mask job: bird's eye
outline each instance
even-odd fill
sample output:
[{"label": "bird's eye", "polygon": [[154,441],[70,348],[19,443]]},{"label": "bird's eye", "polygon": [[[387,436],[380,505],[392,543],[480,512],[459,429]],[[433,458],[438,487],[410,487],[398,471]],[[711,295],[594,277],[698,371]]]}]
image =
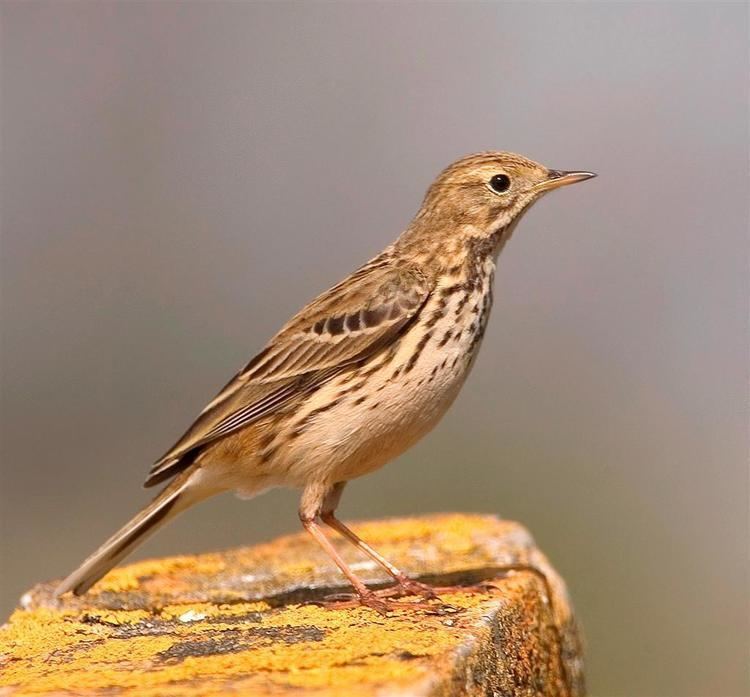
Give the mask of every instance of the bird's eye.
[{"label": "bird's eye", "polygon": [[509,190],[511,184],[510,179],[507,175],[503,174],[496,174],[490,179],[489,184],[490,188],[494,191],[498,193],[503,193]]}]

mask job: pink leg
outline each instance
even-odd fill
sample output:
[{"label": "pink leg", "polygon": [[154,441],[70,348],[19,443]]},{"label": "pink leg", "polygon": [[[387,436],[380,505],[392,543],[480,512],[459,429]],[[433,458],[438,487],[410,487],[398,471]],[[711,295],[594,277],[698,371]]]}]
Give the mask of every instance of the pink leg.
[{"label": "pink leg", "polygon": [[387,614],[389,608],[387,603],[376,596],[374,592],[367,588],[346,563],[342,558],[314,520],[300,518],[305,529],[332,559],[354,588],[360,603],[382,614]]},{"label": "pink leg", "polygon": [[395,588],[384,589],[380,595],[415,595],[430,599],[438,598],[436,592],[429,585],[418,582],[411,579],[397,567],[386,559],[357,535],[335,516],[335,509],[338,504],[346,482],[341,482],[336,484],[324,499],[320,516],[324,523],[341,534],[344,538],[363,552],[384,569],[397,583]]},{"label": "pink leg", "polygon": [[[299,511],[299,516],[304,528],[332,559],[354,588],[357,598],[351,601],[323,603],[326,605],[339,608],[363,605],[383,614],[396,609],[422,609],[432,612],[438,609],[431,605],[416,603],[397,603],[388,599],[388,593],[376,593],[366,587],[364,583],[352,570],[325,535],[316,521],[324,504],[332,502],[337,503],[343,488],[342,484],[331,489],[320,486],[308,486],[303,493]],[[390,563],[386,568],[390,573],[394,572],[400,574],[408,583],[409,579]],[[374,559],[380,563],[389,564],[378,555]],[[399,591],[399,595],[414,594]],[[339,523],[348,532],[353,535],[346,527]]]}]

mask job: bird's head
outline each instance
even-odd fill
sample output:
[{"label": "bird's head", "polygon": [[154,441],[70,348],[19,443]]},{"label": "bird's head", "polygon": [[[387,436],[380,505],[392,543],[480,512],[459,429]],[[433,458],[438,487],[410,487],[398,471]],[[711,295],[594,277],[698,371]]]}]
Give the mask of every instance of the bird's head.
[{"label": "bird's head", "polygon": [[506,152],[487,152],[468,156],[452,164],[441,173],[429,188],[421,208],[411,227],[422,237],[426,234],[441,237],[446,241],[458,238],[489,239],[500,244],[508,238],[524,211],[545,192],[597,176],[591,172],[554,170],[519,155]]}]

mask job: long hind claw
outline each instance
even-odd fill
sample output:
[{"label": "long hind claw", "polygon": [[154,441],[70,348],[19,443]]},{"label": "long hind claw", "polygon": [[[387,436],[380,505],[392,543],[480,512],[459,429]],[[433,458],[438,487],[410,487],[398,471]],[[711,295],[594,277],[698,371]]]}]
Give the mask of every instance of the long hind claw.
[{"label": "long hind claw", "polygon": [[[398,601],[387,595],[382,595],[380,591],[369,591],[365,593],[342,593],[330,595],[320,600],[312,601],[310,603],[329,609],[338,610],[366,607],[373,610],[382,616],[386,616],[391,612],[402,610],[415,611],[422,611],[428,614],[434,614],[441,615],[458,613],[460,609],[441,602],[437,602],[433,600],[411,601]],[[400,595],[396,597],[404,597]]]},{"label": "long hind claw", "polygon": [[415,596],[427,600],[439,600],[439,596],[437,591],[433,586],[407,578],[400,579],[396,584],[375,592],[381,597],[398,597]]}]

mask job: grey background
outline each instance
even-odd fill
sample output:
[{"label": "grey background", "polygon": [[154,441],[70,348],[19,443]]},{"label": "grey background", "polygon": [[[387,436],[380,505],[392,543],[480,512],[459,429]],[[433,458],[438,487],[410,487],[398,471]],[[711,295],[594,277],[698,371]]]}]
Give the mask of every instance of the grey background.
[{"label": "grey background", "polygon": [[[437,170],[467,152],[498,148],[521,152],[556,168],[597,170],[598,180],[548,196],[525,220],[501,259],[494,314],[479,362],[461,398],[434,434],[390,466],[350,485],[341,510],[345,517],[373,517],[441,510],[492,511],[525,522],[568,581],[588,636],[589,681],[595,695],[747,695],[748,688],[748,503],[747,440],[748,12],[746,4],[336,4],[3,2],[2,7],[2,615],[33,582],[64,574],[148,499],[139,486],[150,462],[167,448],[226,379],[302,304],[376,252],[404,228]],[[297,529],[295,492],[277,491],[249,503],[222,496],[190,512],[142,548],[140,556],[197,551],[252,542]]]}]

